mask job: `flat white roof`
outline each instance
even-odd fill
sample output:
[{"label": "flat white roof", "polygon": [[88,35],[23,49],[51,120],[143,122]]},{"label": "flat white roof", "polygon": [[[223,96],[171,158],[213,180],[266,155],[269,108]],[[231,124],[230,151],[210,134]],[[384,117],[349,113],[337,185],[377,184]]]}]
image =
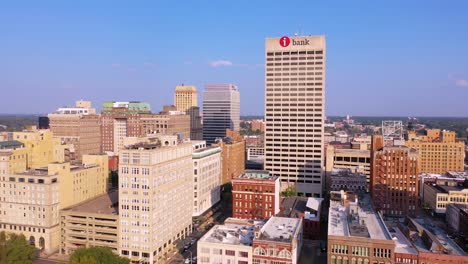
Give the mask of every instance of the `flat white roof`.
[{"label": "flat white roof", "polygon": [[276,217],[271,217],[263,227],[261,230],[261,235],[260,239],[265,240],[283,240],[281,239],[289,240],[295,233],[300,224],[300,219],[296,218]]}]

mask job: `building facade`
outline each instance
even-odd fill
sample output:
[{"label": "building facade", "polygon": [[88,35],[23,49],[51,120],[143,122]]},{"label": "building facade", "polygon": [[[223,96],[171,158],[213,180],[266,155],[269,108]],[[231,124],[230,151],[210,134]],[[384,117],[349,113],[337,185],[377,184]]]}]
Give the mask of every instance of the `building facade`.
[{"label": "building facade", "polygon": [[221,147],[207,147],[205,141],[192,141],[193,151],[192,157],[194,169],[193,182],[193,195],[194,199],[193,206],[193,217],[199,216],[214,205],[220,201],[221,193],[220,194],[221,176]]},{"label": "building facade", "polygon": [[303,226],[303,238],[311,240],[319,240],[321,233],[321,227],[320,223],[321,213],[323,198],[305,197],[286,197],[282,199],[280,209],[280,213],[275,216],[294,218],[301,218]]},{"label": "building facade", "polygon": [[46,253],[51,253],[59,250],[60,239],[59,210],[65,207],[72,206],[105,193],[107,189],[108,170],[107,165],[107,155],[83,155],[83,164],[57,163],[51,163],[46,167],[6,174],[0,177],[0,207],[2,211],[0,230],[8,232],[23,233],[31,244],[41,249]]},{"label": "building facade", "polygon": [[183,85],[179,86],[176,86],[174,98],[174,104],[176,107],[177,111],[186,112],[192,107],[197,107],[198,105],[198,94],[197,90],[195,86],[188,86]]},{"label": "building facade", "polygon": [[61,238],[60,249],[60,253],[66,255],[71,255],[78,247],[88,247],[92,246],[107,247],[111,249],[116,254],[118,254],[119,243],[118,198],[118,192],[115,191],[105,194],[71,207],[60,210],[60,234]]},{"label": "building facade", "polygon": [[190,108],[187,111],[187,115],[191,116],[190,117],[190,139],[195,140],[202,140],[203,138],[203,127],[200,114],[200,108],[197,106],[195,106]]},{"label": "building facade", "polygon": [[101,120],[101,133],[102,151],[105,151],[118,153],[119,149],[123,148],[122,142],[124,137],[137,137],[142,135],[141,114],[151,114],[150,106],[148,103],[140,102],[104,102],[102,107]]},{"label": "building facade", "polygon": [[464,171],[465,149],[465,145],[464,140],[457,140],[455,132],[437,129],[428,129],[425,136],[416,136],[415,132],[410,132],[408,136],[409,138],[405,145],[418,150],[420,154],[420,165],[422,173],[436,173],[440,174],[445,173],[448,171]]},{"label": "building facade", "polygon": [[234,178],[240,175],[245,172],[245,141],[238,131],[232,131],[228,129],[226,132],[227,138],[218,141],[213,145],[221,147],[222,151],[222,173],[221,184],[225,184],[229,182]]},{"label": "building facade", "polygon": [[266,38],[265,109],[265,124],[266,128],[265,137],[265,169],[269,171],[274,175],[280,176],[282,188],[294,185],[299,193],[307,196],[322,197],[323,175],[322,170],[325,97],[325,68],[326,52],[324,36],[290,37],[285,36],[280,38]]},{"label": "building facade", "polygon": [[326,170],[327,174],[331,173],[332,169],[349,169],[354,170],[359,167],[366,176],[367,182],[367,189],[370,189],[370,184],[371,158],[371,154],[370,150],[350,149],[339,149],[332,145],[327,145],[326,150],[326,156],[325,160],[326,166]]},{"label": "building facade", "polygon": [[445,214],[449,204],[459,204],[468,205],[468,188],[461,187],[457,186],[445,186],[429,184],[424,184],[423,188],[424,188],[423,204],[429,206],[434,213],[441,214]]},{"label": "building facade", "polygon": [[223,225],[216,225],[203,236],[197,243],[197,250],[198,262],[201,264],[231,263],[240,264],[252,264],[252,246],[254,235],[265,223],[261,221],[253,221],[242,219],[237,219],[227,218]]},{"label": "building facade", "polygon": [[232,179],[232,214],[234,218],[251,219],[267,219],[275,215],[279,212],[279,198],[280,186],[279,177],[270,175],[267,171],[247,171],[238,177]]},{"label": "building facade", "polygon": [[332,169],[328,177],[327,184],[329,181],[329,190],[334,191],[339,191],[341,190],[357,192],[364,192],[368,191],[367,178],[365,174],[358,172],[354,172],[350,169]]},{"label": "building facade", "polygon": [[91,103],[89,103],[89,108],[79,107],[77,105],[83,105],[84,101],[77,101],[75,107],[70,107],[60,108],[54,113],[48,115],[50,129],[53,133],[54,137],[58,137],[64,143],[74,145],[75,153],[78,159],[81,159],[81,156],[87,154],[97,154],[101,153],[101,137],[100,116],[95,114],[95,109],[91,108]]},{"label": "building facade", "polygon": [[468,237],[468,204],[459,204],[453,203],[455,204],[449,204],[447,205],[446,214],[446,221],[451,229],[455,231],[463,236]]},{"label": "building facade", "polygon": [[418,177],[419,173],[418,154],[416,150],[403,146],[394,146],[382,147],[381,144],[382,143],[381,136],[374,136],[373,143],[371,181],[371,194],[377,211],[382,211],[384,215],[391,216],[398,216],[413,215],[419,207],[419,182]]},{"label": "building facade", "polygon": [[185,238],[192,231],[193,195],[193,174],[192,143],[179,143],[177,136],[161,136],[152,142],[137,143],[126,147],[119,155],[119,189],[120,235],[120,255],[135,261],[154,263],[172,248],[176,240]]},{"label": "building facade", "polygon": [[214,143],[217,138],[222,138],[226,137],[226,129],[229,129],[237,131],[240,129],[240,94],[237,86],[230,84],[222,84],[220,85],[206,85],[203,95],[203,140],[206,140],[210,144]]},{"label": "building facade", "polygon": [[252,245],[253,251],[252,264],[271,263],[275,263],[294,264],[298,263],[303,241],[302,224],[302,218],[271,217],[267,222],[258,232],[255,232],[255,236]]}]

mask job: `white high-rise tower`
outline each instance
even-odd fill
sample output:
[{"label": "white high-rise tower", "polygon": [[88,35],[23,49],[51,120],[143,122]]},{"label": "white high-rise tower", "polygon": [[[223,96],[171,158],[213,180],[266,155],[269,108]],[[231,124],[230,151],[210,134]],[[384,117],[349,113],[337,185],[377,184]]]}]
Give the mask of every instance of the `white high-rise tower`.
[{"label": "white high-rise tower", "polygon": [[312,196],[322,196],[323,176],[322,170],[323,158],[323,132],[325,101],[325,64],[326,52],[324,36],[301,36],[289,37],[285,36],[280,38],[266,38],[265,113],[266,126],[265,143],[265,167],[271,174],[280,176],[282,189],[294,184],[299,195]]}]

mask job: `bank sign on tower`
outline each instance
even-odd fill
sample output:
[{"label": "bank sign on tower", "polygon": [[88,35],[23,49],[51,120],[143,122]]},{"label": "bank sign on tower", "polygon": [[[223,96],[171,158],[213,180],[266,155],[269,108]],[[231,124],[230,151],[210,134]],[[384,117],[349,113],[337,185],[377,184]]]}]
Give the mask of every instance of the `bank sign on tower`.
[{"label": "bank sign on tower", "polygon": [[279,43],[280,41],[280,46],[284,47],[288,47],[291,43],[292,41],[292,45],[295,46],[304,45],[308,45],[310,44],[308,39],[300,40],[296,40],[292,39],[292,40],[288,37],[286,36],[284,36],[280,38]]}]

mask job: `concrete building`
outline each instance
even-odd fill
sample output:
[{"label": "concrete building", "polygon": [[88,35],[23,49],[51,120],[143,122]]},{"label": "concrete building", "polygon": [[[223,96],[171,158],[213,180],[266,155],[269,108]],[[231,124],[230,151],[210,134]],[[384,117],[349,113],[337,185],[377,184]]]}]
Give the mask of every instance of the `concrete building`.
[{"label": "concrete building", "polygon": [[206,140],[210,144],[214,143],[217,138],[222,138],[226,137],[226,129],[238,131],[240,128],[240,94],[237,86],[230,84],[223,84],[219,85],[206,85],[203,95],[203,140]]},{"label": "concrete building", "polygon": [[253,255],[252,260],[254,264],[267,263],[287,263],[294,264],[298,263],[303,241],[302,226],[302,218],[296,218],[274,217],[276,216],[270,218],[264,226],[257,232],[255,232],[255,236],[253,242]]},{"label": "concrete building", "polygon": [[[57,111],[48,115],[50,129],[53,133],[54,137],[58,137],[64,143],[69,144],[73,144],[77,159],[81,159],[81,156],[87,154],[97,154],[101,153],[101,134],[100,117],[96,113],[95,109],[91,107],[91,102],[77,101],[75,107],[66,107],[57,109]],[[83,105],[88,107],[79,107],[79,105]]]},{"label": "concrete building", "polygon": [[214,145],[221,147],[222,151],[222,173],[221,184],[225,184],[229,182],[234,178],[240,175],[245,172],[245,141],[238,131],[232,131],[227,128],[226,134],[226,138],[217,141]]},{"label": "concrete building", "polygon": [[371,157],[372,156],[371,186],[370,191],[376,210],[380,211],[387,216],[397,216],[414,215],[419,206],[419,182],[418,177],[419,173],[418,154],[416,150],[403,146],[389,146],[383,147],[383,140],[382,136],[378,135],[373,137]]},{"label": "concrete building", "polygon": [[239,264],[252,264],[252,246],[255,233],[259,231],[264,224],[264,221],[256,221],[241,219],[236,219],[228,218],[223,225],[216,225],[197,241],[197,254],[199,263],[202,264],[232,263]]},{"label": "concrete building", "polygon": [[118,152],[122,147],[122,141],[124,137],[137,137],[142,135],[141,114],[151,114],[150,106],[148,103],[140,102],[104,102],[102,107],[101,120],[101,133],[102,151],[106,151],[118,153]]},{"label": "concrete building", "polygon": [[366,189],[370,189],[371,154],[370,150],[350,149],[339,149],[332,145],[328,145],[326,148],[326,156],[325,160],[326,166],[326,170],[327,174],[331,173],[332,169],[349,169],[354,170],[357,168],[362,168],[363,172],[366,176],[368,185]]},{"label": "concrete building", "polygon": [[259,160],[263,161],[265,157],[265,151],[263,147],[258,147],[248,146],[247,149],[247,160]]},{"label": "concrete building", "polygon": [[265,137],[265,169],[276,176],[280,176],[282,188],[284,189],[292,185],[296,186],[298,193],[306,196],[321,197],[323,189],[323,180],[322,165],[324,142],[323,144],[325,97],[325,72],[326,50],[324,36],[301,36],[289,37],[285,36],[280,38],[267,38],[265,54],[266,58],[265,85],[265,124],[266,128]]},{"label": "concrete building", "polygon": [[280,208],[280,212],[275,216],[294,218],[301,218],[303,226],[303,238],[311,240],[319,240],[321,231],[320,221],[323,198],[305,197],[287,197],[282,199]]},{"label": "concrete building", "polygon": [[197,90],[195,86],[191,86],[179,85],[181,86],[176,86],[174,98],[174,104],[176,107],[177,111],[186,112],[192,107],[197,107],[198,105],[198,94]]},{"label": "concrete building", "polygon": [[129,145],[119,153],[119,199],[120,255],[135,261],[154,263],[172,248],[176,240],[185,238],[192,231],[193,195],[193,174],[192,143],[180,143],[176,136],[159,136],[156,140]]},{"label": "concrete building", "polygon": [[232,211],[233,217],[247,219],[267,219],[275,215],[279,212],[279,198],[280,186],[279,177],[271,175],[266,171],[247,171],[238,177],[232,179]]},{"label": "concrete building", "polygon": [[342,190],[356,192],[364,192],[368,191],[367,179],[366,175],[360,172],[354,171],[350,169],[332,169],[332,170],[328,178],[327,183],[329,183],[329,190],[334,191],[338,191]]},{"label": "concrete building", "polygon": [[328,250],[327,263],[333,264],[344,263],[394,263],[395,244],[380,214],[375,212],[371,203],[370,197],[367,194],[360,198],[353,194],[341,191],[339,192],[331,192],[330,208],[328,218]]},{"label": "concrete building", "polygon": [[193,152],[192,157],[194,170],[193,181],[193,217],[199,216],[214,205],[220,201],[221,193],[220,194],[221,176],[221,147],[206,147],[206,141],[192,141]]},{"label": "concrete building", "polygon": [[190,139],[195,140],[202,140],[203,138],[203,127],[200,114],[200,108],[195,106],[190,108],[187,111],[187,115],[191,116],[190,117]]},{"label": "concrete building", "polygon": [[465,144],[464,140],[457,140],[455,132],[437,129],[428,129],[425,135],[417,136],[414,131],[410,131],[408,135],[408,139],[405,143],[408,147],[413,148],[418,150],[420,154],[420,165],[422,173],[437,173],[441,174],[450,171],[464,171],[465,149]]},{"label": "concrete building", "polygon": [[464,204],[452,203],[447,205],[446,214],[446,221],[451,229],[455,231],[466,238],[468,238],[468,204]]},{"label": "concrete building", "polygon": [[115,191],[105,194],[71,207],[60,210],[60,234],[61,238],[60,249],[60,254],[71,255],[78,248],[83,246],[88,247],[93,246],[108,247],[116,254],[118,255],[119,241],[118,198],[118,192]]},{"label": "concrete building", "polygon": [[106,192],[108,175],[107,162],[107,155],[83,155],[83,164],[57,163],[50,163],[47,167],[6,174],[0,177],[0,208],[2,208],[2,215],[0,225],[0,231],[23,233],[31,244],[41,249],[46,253],[51,253],[59,250],[60,239],[59,210],[65,207],[69,207],[102,194]]},{"label": "concrete building", "polygon": [[468,189],[460,186],[448,186],[428,184],[424,184],[423,188],[424,188],[423,204],[429,206],[434,213],[441,214],[445,214],[448,204],[461,204],[468,205]]}]

